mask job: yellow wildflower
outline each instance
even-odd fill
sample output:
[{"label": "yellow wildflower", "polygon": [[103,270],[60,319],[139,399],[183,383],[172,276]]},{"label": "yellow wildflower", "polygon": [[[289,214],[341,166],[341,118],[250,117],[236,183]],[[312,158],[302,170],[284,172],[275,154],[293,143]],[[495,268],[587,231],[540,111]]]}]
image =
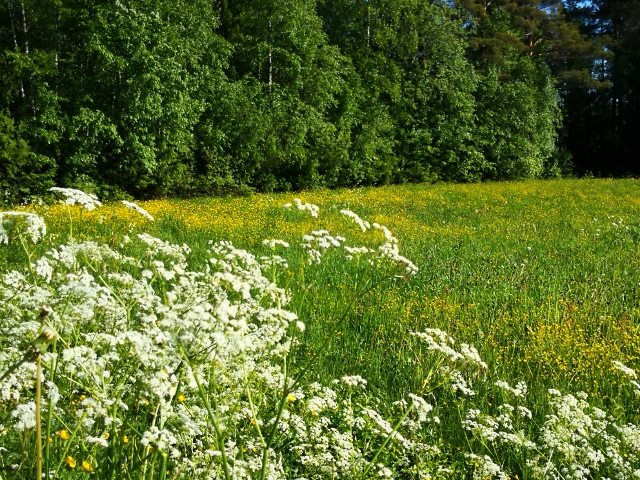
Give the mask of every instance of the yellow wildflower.
[{"label": "yellow wildflower", "polygon": [[90,463],[84,460],[83,459],[81,466],[83,471],[88,472],[93,472],[94,469]]},{"label": "yellow wildflower", "polygon": [[68,467],[72,469],[76,467],[76,460],[71,456],[67,456],[66,459],[66,463]]}]

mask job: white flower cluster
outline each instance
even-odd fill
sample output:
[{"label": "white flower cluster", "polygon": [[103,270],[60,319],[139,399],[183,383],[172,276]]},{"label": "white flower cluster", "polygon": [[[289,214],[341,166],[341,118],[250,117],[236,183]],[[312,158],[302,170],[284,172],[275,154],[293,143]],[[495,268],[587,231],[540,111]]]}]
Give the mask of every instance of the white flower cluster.
[{"label": "white flower cluster", "polygon": [[81,205],[90,211],[94,210],[97,207],[102,206],[102,204],[94,194],[89,194],[77,189],[69,188],[53,187],[48,190],[62,194],[65,198],[65,204],[72,206],[77,204]]},{"label": "white flower cluster", "polygon": [[640,382],[637,381],[637,375],[635,371],[622,363],[618,361],[613,361],[614,368],[629,378],[629,383],[633,388],[636,395],[640,396]]},{"label": "white flower cluster", "polygon": [[425,343],[428,350],[435,351],[441,354],[451,362],[460,362],[486,370],[488,365],[480,358],[477,348],[462,342],[459,346],[460,350],[458,351],[453,348],[456,342],[452,337],[442,330],[433,328],[428,328],[421,332],[411,332],[412,335],[420,339]]},{"label": "white flower cluster", "polygon": [[[319,213],[319,208],[317,205],[303,202],[298,198],[294,198],[294,202],[296,209],[304,211],[308,211],[313,218],[317,218]],[[290,203],[287,203],[282,206],[285,208],[291,208],[295,206]]]},{"label": "white flower cluster", "polygon": [[333,247],[340,247],[342,243],[347,240],[341,236],[332,236],[329,231],[324,230],[311,231],[311,235],[304,235],[303,238],[304,243],[300,244],[306,250],[308,255],[308,262],[311,264],[321,264],[322,252]]},{"label": "white flower cluster", "polygon": [[516,397],[522,397],[526,396],[528,389],[525,381],[519,381],[515,387],[511,387],[508,382],[499,380],[494,384],[498,387],[512,394]]},{"label": "white flower cluster", "polygon": [[[500,404],[497,408],[498,412],[494,415],[483,413],[478,409],[469,409],[462,423],[463,427],[474,435],[483,447],[496,454],[497,460],[508,453],[523,455],[527,460],[523,466],[526,470],[526,478],[545,480],[560,479],[614,478],[619,479],[640,478],[640,427],[632,424],[618,425],[602,409],[589,405],[587,394],[582,392],[575,395],[564,394],[554,389],[549,389],[551,412],[536,433],[531,422],[532,412],[523,405]],[[492,478],[500,472],[491,473],[484,468],[491,457],[470,454],[466,456],[474,461],[478,478]],[[507,383],[500,381],[495,384],[503,391],[510,392],[518,402],[525,400],[527,388],[523,381],[513,388]]]},{"label": "white flower cluster", "polygon": [[621,452],[623,447],[619,439],[612,435],[613,429],[604,411],[586,403],[587,395],[583,393],[563,395],[552,388],[549,392],[551,399],[551,404],[555,412],[547,416],[547,420],[541,429],[538,442],[539,454],[528,460],[528,465],[536,477],[548,479],[557,478],[578,479],[600,477],[600,469],[606,464],[610,464],[610,473],[616,478],[632,478],[634,469],[631,464],[638,465],[637,452],[626,458]]},{"label": "white flower cluster", "polygon": [[152,221],[154,221],[154,217],[147,211],[135,203],[130,201],[122,200],[122,203],[128,208],[142,215],[148,219]]},{"label": "white flower cluster", "polygon": [[397,264],[402,266],[407,275],[414,275],[418,273],[418,268],[411,260],[399,254],[398,242],[397,238],[392,234],[388,228],[375,222],[373,227],[382,231],[384,234],[386,242],[378,248],[380,256],[388,259]]},{"label": "white flower cluster", "polygon": [[522,426],[522,422],[531,418],[531,412],[524,407],[516,408],[509,404],[502,404],[498,406],[498,415],[493,415],[485,414],[476,409],[469,409],[462,423],[464,429],[472,432],[484,442],[489,442],[500,445],[508,445],[518,451],[523,449],[532,450],[536,448],[536,444],[528,439]]},{"label": "white flower cluster", "polygon": [[5,212],[0,212],[0,244],[8,244],[10,240],[7,228],[8,224],[14,225],[22,219],[26,224],[25,232],[34,244],[41,240],[46,235],[46,225],[43,218],[36,214],[29,212],[7,211]]},{"label": "white flower cluster", "polygon": [[[343,247],[346,253],[345,258],[351,261],[355,258],[368,257],[367,261],[371,264],[388,263],[401,267],[404,272],[404,276],[417,274],[418,268],[413,262],[399,253],[398,240],[387,227],[373,222],[373,228],[383,231],[385,243],[379,246],[377,250],[364,246],[358,247],[343,245],[346,240],[343,236],[332,236],[328,230],[317,230],[308,235],[303,236],[304,242],[301,246],[307,250],[309,264],[321,264],[323,252],[333,247]],[[344,208],[340,213],[349,218],[364,232],[368,231],[372,226],[368,221],[364,220],[357,214]]]},{"label": "white flower cluster", "polygon": [[473,480],[487,480],[492,479],[505,480],[509,479],[508,475],[504,472],[500,466],[493,462],[493,461],[488,455],[480,456],[472,453],[470,454],[466,454],[466,457],[473,462],[476,468],[473,475]]},{"label": "white flower cluster", "polygon": [[[0,371],[5,371],[20,359],[40,330],[42,306],[51,307],[46,323],[60,335],[56,351],[43,356],[44,398],[52,403],[52,431],[62,428],[75,432],[74,439],[96,458],[110,454],[117,440],[127,437],[142,458],[152,449],[170,457],[178,479],[257,478],[264,467],[267,478],[352,478],[369,467],[372,474],[387,476],[413,476],[430,471],[429,460],[439,451],[418,435],[423,425],[431,420],[431,406],[420,397],[411,397],[411,404],[397,430],[366,402],[366,380],[356,375],[344,377],[330,387],[314,384],[295,388],[284,367],[294,342],[293,329],[304,331],[304,324],[287,307],[290,295],[263,274],[264,267],[285,266],[287,261],[277,256],[259,258],[226,242],[210,242],[205,268],[193,269],[189,262],[190,247],[171,243],[142,233],[122,246],[137,252],[135,257],[94,242],[70,243],[50,250],[32,264],[37,280],[21,271],[10,271],[0,278]],[[0,385],[0,401],[15,404],[4,435],[16,439],[35,425],[32,393],[34,365],[28,361],[5,377]],[[319,249],[339,247],[345,239],[318,230],[308,239]],[[370,462],[387,441],[393,444],[393,455],[378,455],[375,465]],[[284,246],[282,241],[267,241],[267,247]],[[276,431],[278,442],[267,443],[270,433]],[[19,457],[6,457],[4,463],[19,462]]]},{"label": "white flower cluster", "polygon": [[281,246],[285,248],[289,248],[289,243],[279,239],[266,239],[262,241],[262,244],[267,246],[271,249],[274,250],[277,246]]},{"label": "white flower cluster", "polygon": [[371,224],[367,221],[363,220],[360,216],[353,212],[346,209],[339,211],[345,216],[352,219],[361,229],[365,233],[370,227],[371,229]]}]

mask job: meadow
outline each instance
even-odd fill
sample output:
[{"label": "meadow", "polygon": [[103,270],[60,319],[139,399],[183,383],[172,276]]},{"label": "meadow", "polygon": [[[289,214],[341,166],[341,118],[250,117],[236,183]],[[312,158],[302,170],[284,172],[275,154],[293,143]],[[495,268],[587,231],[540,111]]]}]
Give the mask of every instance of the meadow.
[{"label": "meadow", "polygon": [[[154,221],[120,204],[107,204],[91,210],[62,204],[25,208],[45,219],[47,236],[33,245],[15,224],[0,249],[0,272],[23,271],[3,281],[1,374],[17,360],[50,321],[57,336],[51,351],[42,352],[45,393],[43,407],[44,477],[48,478],[640,478],[640,435],[636,378],[640,349],[640,181],[588,179],[452,185],[412,185],[223,198],[173,199],[138,202]],[[32,478],[36,459],[33,421],[16,430],[19,406],[32,401],[35,367],[27,362],[4,380],[0,404],[0,478]],[[140,332],[146,322],[163,331],[160,350],[171,342],[176,353],[153,362],[136,353],[147,376],[164,372],[169,393],[132,393],[141,380],[116,388],[104,379],[133,368],[124,361],[131,347],[107,357],[120,330]],[[220,304],[202,303],[218,321],[249,307],[245,324],[225,323],[229,338],[243,330],[233,355],[222,348],[213,328],[194,323],[174,331],[162,322],[168,308],[193,316],[195,300],[213,295]],[[90,276],[125,311],[126,325],[120,323],[100,301],[88,315],[86,293],[69,293],[71,276]],[[120,408],[102,402],[108,413],[87,424],[87,398],[138,397]],[[52,269],[62,268],[58,285],[42,297],[25,295],[55,281],[36,260],[47,255]],[[198,280],[218,268],[227,289],[189,297],[204,288]],[[247,348],[244,335],[270,315],[280,318],[259,335],[261,348]],[[134,313],[142,302],[123,275],[141,280],[137,288],[156,291],[144,313]],[[75,378],[83,363],[93,362],[108,373],[99,381],[87,372]],[[97,247],[72,247],[93,242],[144,264],[135,264]],[[76,362],[65,350],[95,348]],[[199,415],[205,422],[188,435],[182,430]],[[224,275],[234,275],[251,285],[244,291]],[[38,297],[52,303],[54,314],[42,313]],[[174,440],[151,434],[153,428],[173,432]],[[52,398],[53,383],[69,404]],[[187,351],[210,333],[209,345]],[[332,450],[341,442],[349,443],[348,454]],[[220,305],[234,306],[233,314],[220,313]],[[61,260],[72,249],[74,261]]]}]

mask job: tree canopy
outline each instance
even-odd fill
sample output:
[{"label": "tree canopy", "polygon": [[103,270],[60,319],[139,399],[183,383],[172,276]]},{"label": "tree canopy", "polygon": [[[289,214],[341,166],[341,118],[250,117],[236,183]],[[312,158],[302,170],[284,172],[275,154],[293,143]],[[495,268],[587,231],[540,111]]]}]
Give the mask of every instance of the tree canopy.
[{"label": "tree canopy", "polygon": [[415,0],[190,0],[118,0],[8,0],[0,4],[0,201],[15,201],[44,192],[52,184],[84,188],[106,196],[196,194],[252,189],[266,191],[424,181],[534,178],[568,173],[572,153],[577,171],[636,173],[634,142],[638,131],[640,95],[640,7],[636,0],[490,0],[419,1]]}]

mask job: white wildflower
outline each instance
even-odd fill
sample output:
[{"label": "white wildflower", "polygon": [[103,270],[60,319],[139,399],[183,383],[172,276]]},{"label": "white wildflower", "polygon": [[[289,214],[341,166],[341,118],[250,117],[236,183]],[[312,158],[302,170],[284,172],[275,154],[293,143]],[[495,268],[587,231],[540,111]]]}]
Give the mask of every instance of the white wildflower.
[{"label": "white wildflower", "polygon": [[0,243],[8,244],[9,238],[5,225],[6,221],[14,220],[20,218],[26,222],[26,233],[34,244],[44,237],[46,233],[46,225],[43,218],[34,213],[28,212],[6,211],[8,212],[0,212]]},{"label": "white wildflower", "polygon": [[532,412],[527,408],[523,406],[518,406],[517,408],[518,412],[521,417],[531,419],[532,417]]},{"label": "white wildflower", "polygon": [[[308,211],[313,218],[317,218],[319,211],[319,207],[316,205],[304,202],[298,198],[294,198],[294,202],[295,206],[298,210],[304,211]],[[292,208],[293,205],[291,203],[287,203],[282,206],[285,208]]]},{"label": "white wildflower", "polygon": [[343,376],[341,379],[343,383],[349,386],[356,387],[360,387],[365,388],[367,383],[365,379],[358,375],[353,375],[355,376]]},{"label": "white wildflower", "polygon": [[135,203],[126,200],[122,200],[122,203],[128,208],[135,211],[149,219],[149,220],[154,221],[154,219],[152,215],[147,211]]},{"label": "white wildflower", "polygon": [[451,387],[454,392],[459,391],[463,394],[469,396],[474,396],[475,392],[469,385],[460,372],[456,371],[450,372],[450,379],[452,383]]},{"label": "white wildflower", "polygon": [[38,259],[35,264],[32,264],[32,267],[38,276],[42,278],[48,283],[51,281],[53,273],[53,268],[50,263],[50,261],[45,257],[41,257],[43,258]]},{"label": "white wildflower", "polygon": [[14,427],[16,431],[21,432],[25,430],[35,428],[36,424],[35,413],[35,402],[30,402],[26,404],[20,404],[16,406],[11,415],[12,417],[16,418],[16,422]]},{"label": "white wildflower", "polygon": [[282,240],[276,239],[266,239],[262,241],[262,244],[267,246],[271,249],[275,249],[276,246],[281,246],[287,249],[290,245],[286,242]]},{"label": "white wildflower", "polygon": [[508,480],[509,477],[503,471],[500,466],[493,462],[493,461],[488,455],[480,456],[472,453],[464,455],[474,463],[475,468],[473,476],[473,480],[485,480],[489,479]]},{"label": "white wildflower", "polygon": [[344,209],[339,212],[341,213],[347,217],[352,219],[361,229],[365,233],[371,226],[369,222],[362,219],[355,213],[349,210],[345,209]]},{"label": "white wildflower", "polygon": [[85,442],[92,444],[96,444],[104,448],[108,448],[109,447],[109,443],[105,436],[96,437],[89,435],[88,434],[85,438]]},{"label": "white wildflower", "polygon": [[53,187],[48,190],[60,193],[67,198],[66,199],[65,203],[72,206],[77,203],[85,207],[87,210],[91,211],[98,207],[103,205],[94,194],[89,194],[77,189],[56,187]]},{"label": "white wildflower", "polygon": [[636,371],[628,367],[619,361],[613,361],[613,366],[614,364],[615,369],[619,371],[628,377],[635,380],[637,377]]},{"label": "white wildflower", "polygon": [[526,382],[522,381],[518,382],[515,387],[511,387],[508,382],[500,380],[494,382],[496,386],[506,391],[512,393],[516,397],[522,397],[526,396],[528,389]]}]

